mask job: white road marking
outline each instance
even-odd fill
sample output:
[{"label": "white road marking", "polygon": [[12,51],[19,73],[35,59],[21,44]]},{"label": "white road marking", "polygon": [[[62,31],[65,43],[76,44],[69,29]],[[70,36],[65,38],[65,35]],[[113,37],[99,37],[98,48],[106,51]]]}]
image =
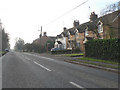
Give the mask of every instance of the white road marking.
[{"label": "white road marking", "polygon": [[23,53],[29,55],[36,56],[40,58],[47,59],[53,61],[55,60],[50,58],[49,58],[37,55],[27,53]]},{"label": "white road marking", "polygon": [[77,87],[78,88],[85,88],[73,82],[71,82],[69,83]]},{"label": "white road marking", "polygon": [[38,63],[34,61],[34,63],[38,65],[48,71],[52,71],[51,70]]}]

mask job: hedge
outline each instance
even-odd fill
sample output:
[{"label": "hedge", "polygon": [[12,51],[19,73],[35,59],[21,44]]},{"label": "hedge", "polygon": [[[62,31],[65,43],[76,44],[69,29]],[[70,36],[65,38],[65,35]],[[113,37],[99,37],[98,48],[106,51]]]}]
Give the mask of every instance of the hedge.
[{"label": "hedge", "polygon": [[72,50],[68,50],[67,49],[63,50],[51,51],[52,54],[68,54],[72,53]]},{"label": "hedge", "polygon": [[85,56],[87,57],[91,57],[101,59],[116,61],[118,62],[120,57],[119,56],[119,48],[118,48],[120,45],[120,41],[119,43],[120,39],[98,39],[96,40],[91,40],[86,42],[85,47]]}]

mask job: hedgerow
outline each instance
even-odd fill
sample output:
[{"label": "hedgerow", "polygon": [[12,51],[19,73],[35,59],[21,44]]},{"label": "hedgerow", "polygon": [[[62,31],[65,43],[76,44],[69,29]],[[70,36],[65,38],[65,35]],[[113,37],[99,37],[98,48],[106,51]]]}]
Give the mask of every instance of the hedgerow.
[{"label": "hedgerow", "polygon": [[117,61],[118,62],[120,57],[119,56],[119,51],[120,41],[119,43],[120,39],[98,39],[96,40],[91,40],[86,42],[85,47],[85,56],[88,57],[92,57],[100,59],[106,59],[104,60],[108,59],[107,60]]}]

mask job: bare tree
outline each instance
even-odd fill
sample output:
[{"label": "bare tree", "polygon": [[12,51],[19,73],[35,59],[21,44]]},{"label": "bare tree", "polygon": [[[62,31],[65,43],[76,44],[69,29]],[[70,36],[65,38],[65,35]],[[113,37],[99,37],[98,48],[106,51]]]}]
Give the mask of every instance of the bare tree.
[{"label": "bare tree", "polygon": [[19,51],[23,51],[24,47],[24,40],[20,38],[18,40],[17,39],[14,47],[14,50]]},{"label": "bare tree", "polygon": [[111,13],[120,9],[120,0],[119,2],[112,4],[106,6],[106,8],[102,9],[100,13],[100,16],[103,16],[109,13]]}]

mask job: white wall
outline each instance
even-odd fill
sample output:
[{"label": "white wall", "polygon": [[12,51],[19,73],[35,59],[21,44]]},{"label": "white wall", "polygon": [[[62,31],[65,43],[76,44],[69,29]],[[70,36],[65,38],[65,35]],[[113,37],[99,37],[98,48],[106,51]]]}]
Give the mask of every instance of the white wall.
[{"label": "white wall", "polygon": [[[59,49],[60,47],[61,46],[62,49],[66,49],[66,37],[61,38],[57,39],[56,38],[54,48],[58,47]],[[57,41],[60,41],[62,44],[63,45],[58,45]]]}]

